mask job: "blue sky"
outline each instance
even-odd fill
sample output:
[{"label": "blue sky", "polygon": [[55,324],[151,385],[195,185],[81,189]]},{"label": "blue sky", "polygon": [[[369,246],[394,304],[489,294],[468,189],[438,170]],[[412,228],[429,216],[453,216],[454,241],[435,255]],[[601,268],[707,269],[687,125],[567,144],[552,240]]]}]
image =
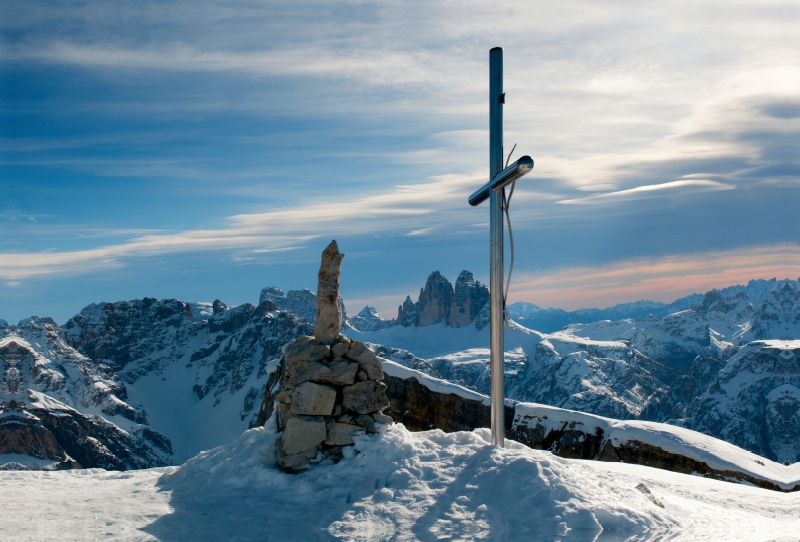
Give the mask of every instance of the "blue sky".
[{"label": "blue sky", "polygon": [[518,185],[510,208],[517,246],[511,300],[571,308],[647,299],[666,300],[755,278],[800,277],[800,236],[796,218],[800,195],[800,8],[796,2],[504,2],[502,9],[487,2],[307,2],[278,3],[236,2],[90,2],[0,2],[0,317],[12,322],[34,314],[62,322],[89,303],[147,296],[254,303],[262,286],[314,289],[320,251],[335,237],[345,255],[341,292],[351,313],[370,303],[386,317],[437,268],[453,281],[462,268],[488,281],[488,208],[469,208],[465,199],[488,175],[488,50],[495,45],[505,49],[505,146],[535,157],[535,170]]}]

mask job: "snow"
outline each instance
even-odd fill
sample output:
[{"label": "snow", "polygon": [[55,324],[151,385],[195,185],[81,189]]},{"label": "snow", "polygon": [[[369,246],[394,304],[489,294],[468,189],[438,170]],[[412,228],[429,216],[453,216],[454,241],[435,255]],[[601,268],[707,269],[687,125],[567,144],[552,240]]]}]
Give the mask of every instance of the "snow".
[{"label": "snow", "polygon": [[445,380],[432,377],[420,371],[403,366],[393,361],[380,358],[384,373],[391,376],[403,379],[415,378],[429,389],[435,392],[446,394],[455,394],[464,398],[480,401],[490,405],[489,399],[487,396]]},{"label": "snow", "polygon": [[414,433],[397,424],[376,435],[356,435],[356,451],[337,464],[324,461],[305,473],[290,476],[277,469],[273,449],[277,435],[273,419],[263,428],[246,431],[232,444],[199,454],[182,466],[116,473],[96,469],[59,472],[0,472],[0,493],[5,497],[0,512],[0,537],[4,540],[84,540],[98,538],[113,540],[346,540],[350,541],[473,540],[589,541],[631,540],[771,540],[794,536],[800,529],[797,510],[800,496],[630,465],[564,459],[508,441],[505,450],[490,446],[488,429],[446,434],[438,430]]},{"label": "snow", "polygon": [[[717,471],[733,471],[771,482],[785,489],[791,489],[800,482],[800,462],[788,466],[775,462],[726,442],[689,429],[662,423],[634,420],[619,420],[541,404],[515,402],[506,399],[506,404],[515,407],[515,423],[541,424],[547,430],[560,430],[565,424],[574,422],[582,425],[581,430],[594,435],[596,427],[602,429],[605,438],[614,445],[634,441],[642,442],[662,449],[667,452],[684,456],[706,464]],[[384,371],[388,375],[405,379],[413,377],[432,391],[447,394],[451,393],[489,405],[491,398],[445,380],[438,379],[388,360],[381,359]]]}]

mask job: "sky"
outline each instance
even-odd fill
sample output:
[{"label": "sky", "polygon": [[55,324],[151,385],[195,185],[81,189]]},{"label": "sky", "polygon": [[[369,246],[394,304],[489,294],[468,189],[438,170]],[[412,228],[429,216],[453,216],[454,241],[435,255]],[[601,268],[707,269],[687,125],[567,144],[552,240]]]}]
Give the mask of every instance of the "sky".
[{"label": "sky", "polygon": [[334,238],[344,253],[341,290],[349,314],[370,303],[389,319],[408,293],[413,297],[434,269],[453,281],[464,268],[488,283],[488,206],[469,207],[466,197],[488,180],[488,49],[503,46],[506,95],[504,149],[534,157],[535,169],[517,184],[510,207],[516,254],[509,299],[568,309],[605,306],[642,299],[666,301],[758,278],[800,278],[800,39],[800,5],[796,2],[675,1],[453,2],[99,2],[0,1],[0,317],[12,323],[32,315],[51,316],[61,324],[90,303],[148,297],[255,304],[263,286],[315,289],[320,252]]}]

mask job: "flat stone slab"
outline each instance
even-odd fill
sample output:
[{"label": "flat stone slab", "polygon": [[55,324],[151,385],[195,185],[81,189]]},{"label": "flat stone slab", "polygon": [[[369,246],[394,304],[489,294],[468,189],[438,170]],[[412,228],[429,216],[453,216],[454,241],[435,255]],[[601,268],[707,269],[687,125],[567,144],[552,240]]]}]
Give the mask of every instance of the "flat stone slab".
[{"label": "flat stone slab", "polygon": [[347,386],[351,385],[355,382],[356,374],[359,369],[359,364],[343,360],[339,361],[332,361],[326,366],[327,372],[314,379],[310,379],[316,382],[338,386]]},{"label": "flat stone slab", "polygon": [[302,360],[307,361],[319,361],[330,356],[330,346],[317,344],[314,337],[306,336],[300,336],[294,341],[284,347],[283,352],[285,361],[289,363]]},{"label": "flat stone slab", "polygon": [[278,463],[281,468],[287,471],[296,473],[307,469],[310,465],[310,460],[315,458],[317,454],[317,449],[314,447],[307,450],[289,455],[284,453],[280,443],[278,443],[277,452]]},{"label": "flat stone slab", "polygon": [[333,357],[340,357],[345,355],[351,347],[351,343],[350,339],[342,335],[337,342],[331,347],[331,353]]},{"label": "flat stone slab", "polygon": [[326,438],[326,427],[324,417],[320,416],[310,416],[298,415],[287,420],[286,427],[282,435],[282,450],[287,456],[308,450],[315,447],[323,442]]},{"label": "flat stone slab", "polygon": [[390,404],[386,394],[386,385],[382,383],[372,380],[367,380],[344,388],[343,393],[343,406],[345,410],[356,412],[360,414],[367,414],[387,408]]},{"label": "flat stone slab", "polygon": [[288,363],[285,375],[286,379],[286,384],[289,388],[297,386],[308,381],[320,381],[332,372],[328,366],[316,361],[299,360],[295,359]]},{"label": "flat stone slab", "polygon": [[373,351],[367,347],[364,343],[356,341],[346,355],[350,359],[356,361],[361,369],[365,371],[369,379],[374,380],[382,380],[384,375],[380,361]]},{"label": "flat stone slab", "polygon": [[327,445],[351,445],[355,443],[352,437],[357,431],[363,430],[363,428],[356,425],[336,422],[329,427],[327,439],[323,443]]},{"label": "flat stone slab", "polygon": [[310,382],[305,382],[297,387],[292,393],[291,412],[296,415],[328,416],[332,414],[336,399],[336,390],[328,386],[323,385]]}]

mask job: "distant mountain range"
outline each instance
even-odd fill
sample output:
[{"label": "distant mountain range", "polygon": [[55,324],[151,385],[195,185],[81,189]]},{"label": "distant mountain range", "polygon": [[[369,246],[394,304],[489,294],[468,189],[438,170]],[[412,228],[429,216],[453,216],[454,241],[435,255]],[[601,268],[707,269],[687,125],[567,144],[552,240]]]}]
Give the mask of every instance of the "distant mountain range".
[{"label": "distant mountain range", "polygon": [[[173,299],[147,299],[91,304],[60,327],[52,319],[32,317],[12,326],[0,320],[0,468],[95,468],[126,469],[179,463],[202,450],[230,441],[254,424],[270,375],[280,361],[282,346],[301,334],[311,334],[316,295],[307,289],[284,293],[273,286],[262,291],[259,304],[229,308],[222,301],[189,303]],[[670,305],[642,301],[601,310],[561,311],[516,303],[511,310],[516,322],[506,334],[506,394],[509,398],[588,412],[614,418],[663,421],[701,431],[780,462],[800,460],[800,299],[797,281],[758,281],[681,299]],[[372,344],[379,356],[484,393],[489,393],[487,289],[465,270],[453,286],[440,272],[431,273],[415,302],[409,296],[399,308],[397,319],[385,320],[369,307],[346,319],[344,333]],[[543,333],[558,326],[556,318],[566,318],[566,329]],[[549,322],[550,328],[533,329],[534,321]]]}]

